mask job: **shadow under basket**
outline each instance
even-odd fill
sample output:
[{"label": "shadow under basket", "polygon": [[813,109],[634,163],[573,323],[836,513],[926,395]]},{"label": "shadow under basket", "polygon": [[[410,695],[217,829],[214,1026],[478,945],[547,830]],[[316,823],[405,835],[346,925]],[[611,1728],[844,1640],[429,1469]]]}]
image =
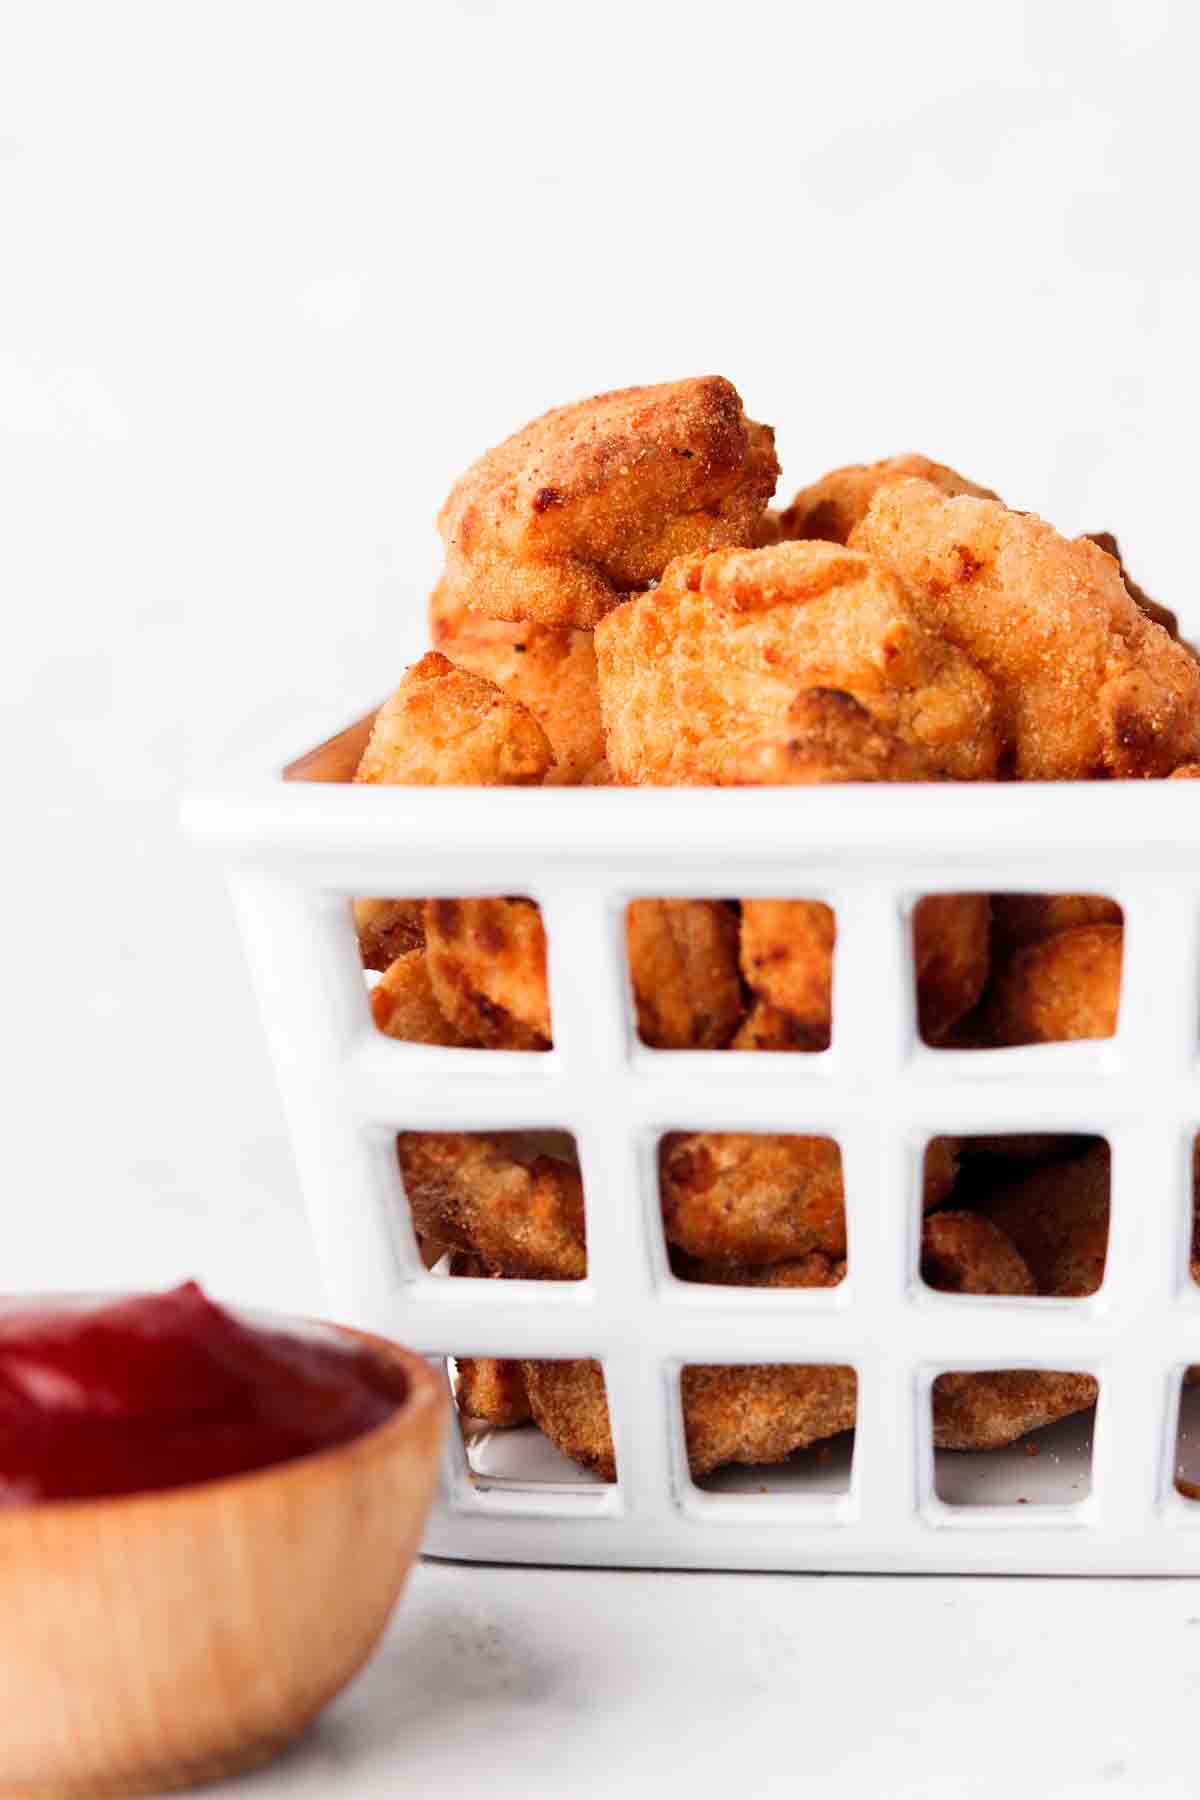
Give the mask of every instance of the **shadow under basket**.
[{"label": "shadow under basket", "polygon": [[[438,1557],[547,1564],[879,1572],[1200,1573],[1200,1507],[1176,1486],[1176,1438],[1183,1373],[1200,1355],[1200,1289],[1191,1281],[1192,1147],[1200,1120],[1200,828],[1189,782],[712,790],[354,788],[347,782],[370,719],[343,733],[303,732],[186,803],[187,827],[219,853],[228,872],[336,1317],[412,1345],[425,1356],[595,1361],[603,1366],[618,1481],[600,1484],[565,1463],[527,1428],[468,1446],[452,1431],[424,1548]],[[836,914],[829,1048],[805,1055],[650,1048],[639,1039],[626,960],[625,907],[639,896],[724,900],[737,896],[809,895]],[[1125,923],[1119,1018],[1113,1036],[999,1048],[922,1042],[917,1014],[913,910],[928,895],[1078,894],[1110,897]],[[931,1138],[1102,1137],[1111,1149],[1111,1228],[1101,1290],[1072,1300],[935,1293],[920,1277],[922,1166]],[[356,895],[528,895],[544,920],[553,1045],[539,1056],[396,1041],[375,1029],[350,915]],[[678,1131],[819,1134],[841,1147],[848,1257],[844,1280],[820,1290],[753,1288],[677,1280],[664,1250],[656,1160],[660,1138]],[[395,1153],[396,1132],[521,1132],[550,1120],[577,1143],[587,1217],[584,1279],[440,1281],[429,1276],[409,1220]],[[855,1371],[855,1434],[780,1471],[730,1470],[691,1480],[678,1393],[687,1366],[832,1364]],[[943,1371],[1075,1370],[1099,1386],[1095,1411],[1041,1433],[1037,1453],[934,1451],[930,1391]],[[1054,1468],[1068,1471],[1064,1493],[1046,1491]]]}]

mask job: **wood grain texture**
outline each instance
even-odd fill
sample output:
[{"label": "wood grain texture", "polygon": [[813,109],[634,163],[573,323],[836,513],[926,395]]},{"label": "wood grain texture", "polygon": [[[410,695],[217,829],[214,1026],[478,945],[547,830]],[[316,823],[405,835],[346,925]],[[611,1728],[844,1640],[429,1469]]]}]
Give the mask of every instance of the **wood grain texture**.
[{"label": "wood grain texture", "polygon": [[263,1471],[152,1495],[34,1505],[0,1514],[0,1795],[79,1800],[161,1792],[229,1774],[265,1761],[301,1732],[362,1666],[382,1633],[416,1555],[435,1481],[446,1408],[444,1384],[422,1359],[381,1341],[350,1333],[406,1373],[409,1396],[386,1424],[342,1446]]}]

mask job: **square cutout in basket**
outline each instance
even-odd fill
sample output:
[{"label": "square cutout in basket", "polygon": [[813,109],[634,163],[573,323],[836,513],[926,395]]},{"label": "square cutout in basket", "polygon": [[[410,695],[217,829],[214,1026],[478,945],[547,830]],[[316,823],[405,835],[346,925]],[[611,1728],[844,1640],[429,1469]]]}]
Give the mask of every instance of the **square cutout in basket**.
[{"label": "square cutout in basket", "polygon": [[920,1268],[924,1285],[944,1294],[1079,1298],[1098,1292],[1106,1264],[1110,1205],[1110,1151],[1104,1139],[1045,1134],[933,1139],[926,1153],[926,1205],[934,1207],[923,1219]]},{"label": "square cutout in basket", "polygon": [[834,915],[824,903],[809,900],[642,899],[630,902],[626,912],[627,966],[638,1038],[654,1049],[819,1052],[830,1047]]},{"label": "square cutout in basket", "polygon": [[1200,1502],[1200,1366],[1193,1365],[1184,1372],[1179,1404],[1176,1432],[1175,1459],[1175,1486],[1178,1493],[1189,1502]]},{"label": "square cutout in basket", "polygon": [[661,1138],[658,1149],[660,1205],[668,1256],[673,1273],[681,1281],[728,1287],[815,1289],[837,1286],[845,1276],[847,1246],[842,1161],[839,1146],[829,1137],[757,1132],[673,1132]]},{"label": "square cutout in basket", "polygon": [[616,1483],[617,1473],[608,1417],[607,1397],[602,1365],[594,1360],[553,1360],[521,1361],[493,1358],[461,1358],[450,1361],[452,1389],[468,1467],[474,1480],[481,1485],[527,1488],[591,1490]]},{"label": "square cutout in basket", "polygon": [[918,901],[913,914],[913,948],[920,1036],[929,1046],[948,1049],[1002,1048],[1112,1037],[1117,1027],[1122,975],[1123,915],[1119,904],[1105,896],[1065,894],[928,895]]},{"label": "square cutout in basket", "polygon": [[938,1499],[951,1506],[1040,1504],[1070,1506],[1086,1498],[1091,1488],[1094,1409],[1099,1385],[1084,1373],[1022,1369],[1001,1371],[957,1371],[940,1375],[933,1382],[930,1396],[935,1450],[934,1483]]},{"label": "square cutout in basket", "polygon": [[401,1132],[395,1144],[403,1189],[425,1265],[458,1276],[565,1281],[583,1280],[587,1271],[586,1234],[583,1188],[573,1137],[558,1131],[484,1132]]},{"label": "square cutout in basket", "polygon": [[679,1393],[690,1472],[695,1485],[708,1494],[818,1497],[844,1494],[850,1489],[858,1379],[853,1368],[841,1365],[691,1365],[681,1369]]},{"label": "square cutout in basket", "polygon": [[455,899],[358,899],[353,902],[354,923],[364,968],[378,976],[370,993],[371,1014],[380,1032],[398,1040],[446,1047],[544,1051],[552,1045],[545,934],[540,909],[532,900],[516,895]]}]

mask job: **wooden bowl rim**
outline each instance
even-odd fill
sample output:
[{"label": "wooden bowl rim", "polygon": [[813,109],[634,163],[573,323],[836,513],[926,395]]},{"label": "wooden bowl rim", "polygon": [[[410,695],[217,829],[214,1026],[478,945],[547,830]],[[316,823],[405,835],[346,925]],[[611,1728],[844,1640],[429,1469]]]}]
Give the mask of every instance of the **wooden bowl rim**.
[{"label": "wooden bowl rim", "polygon": [[[256,1315],[282,1326],[329,1332],[351,1340],[403,1372],[408,1389],[388,1418],[342,1442],[255,1469],[171,1487],[117,1494],[34,1501],[0,1508],[0,1538],[33,1519],[46,1522],[85,1519],[91,1524],[102,1509],[119,1509],[128,1516],[162,1507],[216,1503],[233,1490],[244,1491],[253,1485],[262,1487],[273,1481],[298,1481],[331,1474],[335,1466],[352,1467],[393,1454],[403,1442],[419,1434],[427,1418],[441,1416],[443,1424],[448,1404],[445,1382],[423,1356],[392,1340],[332,1321],[231,1306],[227,1309],[240,1317]],[[73,1294],[47,1295],[28,1296],[31,1305],[48,1301],[93,1299],[99,1296]],[[116,1293],[101,1297],[113,1301],[132,1296]],[[429,1453],[435,1456],[440,1444],[440,1430]],[[24,1296],[5,1296],[5,1300],[23,1301]]]}]

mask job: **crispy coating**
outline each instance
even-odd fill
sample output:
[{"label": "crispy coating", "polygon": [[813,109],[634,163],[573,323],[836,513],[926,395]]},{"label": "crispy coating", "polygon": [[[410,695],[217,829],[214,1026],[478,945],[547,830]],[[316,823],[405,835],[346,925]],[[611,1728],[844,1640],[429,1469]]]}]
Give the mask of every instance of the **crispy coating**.
[{"label": "crispy coating", "polygon": [[1008,1183],[976,1199],[976,1204],[1015,1244],[1031,1270],[1039,1294],[1069,1297],[1087,1296],[1097,1291],[1102,1281],[1107,1251],[1110,1198],[1110,1155],[1108,1145],[1099,1142],[1081,1157],[1049,1164],[1016,1182]]},{"label": "crispy coating", "polygon": [[1116,902],[1103,896],[1070,894],[1005,894],[992,896],[993,947],[997,955],[1004,955],[1063,930],[1083,925],[1102,924],[1122,925],[1122,909]]},{"label": "crispy coating", "polygon": [[529,1422],[532,1415],[521,1362],[515,1360],[494,1358],[458,1358],[456,1364],[455,1400],[459,1413],[465,1417],[480,1420],[496,1428],[507,1429]]},{"label": "crispy coating", "polygon": [[1066,540],[1035,515],[1014,513],[995,501],[945,496],[928,482],[904,478],[880,488],[853,536],[853,544],[879,558],[915,598],[931,629],[967,654],[993,681],[1011,771],[1021,779],[1160,776],[1200,753],[1200,665],[1131,599],[1114,559],[1089,540]]},{"label": "crispy coating", "polygon": [[642,900],[629,903],[626,925],[628,953],[641,1040],[660,1049],[715,1049],[726,1045],[738,1027],[745,1007],[738,969],[738,918],[725,902],[703,900]]},{"label": "crispy coating", "polygon": [[510,1141],[496,1136],[462,1133],[400,1133],[396,1142],[400,1165],[415,1229],[421,1234],[481,1258],[484,1264],[513,1278],[579,1280],[587,1273],[582,1183],[576,1169],[556,1158],[540,1155],[524,1160]]},{"label": "crispy coating", "polygon": [[448,1047],[464,1047],[469,1043],[446,1017],[438,1005],[431,985],[424,951],[416,948],[396,958],[389,966],[370,994],[371,1011],[377,1028],[386,1035],[401,1041]]},{"label": "crispy coating", "polygon": [[742,905],[740,948],[741,967],[746,982],[765,1005],[793,1021],[797,1041],[809,1049],[825,1049],[830,1043],[835,922],[833,911],[821,901],[745,900]]},{"label": "crispy coating", "polygon": [[[841,1153],[832,1139],[785,1134],[696,1132],[667,1134],[659,1145],[659,1176],[664,1231],[669,1245],[702,1262],[757,1267],[806,1257],[815,1252],[827,1258],[844,1258],[847,1245]],[[954,1142],[939,1138],[930,1145],[926,1160],[924,1203],[929,1208],[943,1201],[953,1184],[956,1167]]]},{"label": "crispy coating", "polygon": [[[741,959],[744,979],[766,1006],[793,1019],[798,1040],[807,1049],[827,1048],[831,1038],[833,953],[836,934],[835,917],[826,904],[812,901],[746,900],[742,904]],[[955,1024],[976,1005],[986,984],[990,960],[987,897],[971,894],[926,896],[916,904],[913,921],[918,1007],[922,1035],[930,1042],[940,1042]],[[786,1048],[783,1042],[769,1042],[761,1047]]]},{"label": "crispy coating", "polygon": [[673,1248],[670,1254],[672,1271],[679,1280],[712,1285],[764,1288],[825,1287],[838,1285],[845,1277],[847,1260],[817,1251],[809,1252],[802,1256],[764,1265],[739,1264],[720,1260],[708,1261],[692,1257]]},{"label": "crispy coating", "polygon": [[1183,764],[1172,772],[1171,779],[1200,779],[1200,763]]},{"label": "crispy coating", "polygon": [[429,652],[406,672],[394,694],[380,708],[354,779],[359,783],[415,785],[528,785],[540,783],[553,763],[553,751],[540,725],[527,709],[506,696],[494,683],[456,667],[437,652]]},{"label": "crispy coating", "polygon": [[933,1214],[924,1221],[921,1254],[921,1273],[927,1285],[939,1290],[967,1294],[1033,1296],[1037,1291],[1031,1270],[1013,1242],[994,1222],[972,1211],[946,1211]]},{"label": "crispy coating", "polygon": [[1081,1373],[1022,1369],[1005,1371],[953,1372],[942,1374],[933,1383],[933,1437],[936,1448],[958,1450],[985,1450],[1003,1448],[1031,1432],[1095,1405],[1099,1387],[1093,1377]]},{"label": "crispy coating", "polygon": [[817,785],[877,781],[914,782],[938,779],[939,769],[927,752],[887,729],[850,695],[834,688],[804,688],[794,699],[772,735],[758,739],[731,755],[723,765],[723,785]]},{"label": "crispy coating", "polygon": [[786,539],[819,539],[844,544],[865,515],[876,492],[888,482],[906,476],[924,479],[947,495],[968,494],[987,499],[999,498],[991,490],[975,485],[952,469],[915,453],[898,455],[869,465],[850,465],[834,469],[806,488],[801,489],[779,517],[781,536]]},{"label": "crispy coating", "polygon": [[990,965],[990,908],[987,896],[974,894],[927,895],[918,901],[913,912],[913,936],[919,1022],[922,1038],[931,1043],[939,1043],[979,1001],[987,981]]},{"label": "crispy coating", "polygon": [[771,429],[747,419],[735,387],[719,376],[614,391],[552,410],[482,456],[455,485],[437,520],[446,549],[446,576],[476,610],[497,618],[590,628],[627,595],[657,580],[670,559],[683,553],[752,541],[778,476]]},{"label": "crispy coating", "polygon": [[489,680],[531,712],[549,740],[555,759],[545,778],[546,786],[579,784],[604,755],[594,648],[591,632],[529,623],[515,623],[486,617],[466,604],[465,594],[443,577],[430,597],[429,610],[433,644],[455,664]]},{"label": "crispy coating", "polygon": [[360,898],[353,901],[354,920],[363,966],[367,969],[383,972],[399,956],[422,947],[424,943],[423,899],[399,899]]},{"label": "crispy coating", "polygon": [[815,1036],[790,1014],[769,1005],[760,999],[755,998],[729,1048],[739,1051],[811,1052],[827,1049],[830,1041],[828,1030],[821,1036]]},{"label": "crispy coating", "polygon": [[987,777],[995,770],[997,744],[990,683],[964,655],[928,631],[898,583],[869,557],[825,543],[786,543],[753,550],[725,550],[678,559],[667,569],[658,588],[619,607],[595,631],[600,691],[610,765],[621,784],[705,784],[738,778],[738,763],[757,741],[787,736],[785,719],[799,689],[837,688],[859,702],[887,731],[925,752],[945,774],[960,778]]},{"label": "crispy coating", "polygon": [[1123,928],[1115,923],[1066,928],[1017,951],[1000,970],[989,996],[987,1019],[992,1043],[1005,1046],[1112,1037],[1116,1029],[1120,995],[1123,942]]},{"label": "crispy coating", "polygon": [[545,1051],[551,1044],[551,1028],[546,969],[546,941],[539,908],[526,898],[483,897],[467,899],[433,899],[425,904],[426,961],[433,992],[441,1011],[462,1036],[488,1048]]},{"label": "crispy coating", "polygon": [[1151,599],[1141,587],[1133,580],[1124,564],[1116,536],[1109,532],[1083,533],[1084,538],[1094,543],[1116,561],[1124,584],[1131,597],[1147,617],[1167,631],[1172,638],[1179,638],[1178,621],[1175,613]]},{"label": "crispy coating", "polygon": [[830,1138],[782,1135],[776,1133],[671,1133],[660,1142],[659,1171],[664,1228],[668,1242],[696,1258],[760,1265],[803,1256],[815,1250],[831,1256],[843,1256],[847,1246],[840,1150]]},{"label": "crispy coating", "polygon": [[608,1413],[606,1389],[601,1365],[595,1360],[526,1361],[521,1365],[532,1416],[539,1428],[563,1455],[609,1482],[617,1480],[617,1472]]}]

